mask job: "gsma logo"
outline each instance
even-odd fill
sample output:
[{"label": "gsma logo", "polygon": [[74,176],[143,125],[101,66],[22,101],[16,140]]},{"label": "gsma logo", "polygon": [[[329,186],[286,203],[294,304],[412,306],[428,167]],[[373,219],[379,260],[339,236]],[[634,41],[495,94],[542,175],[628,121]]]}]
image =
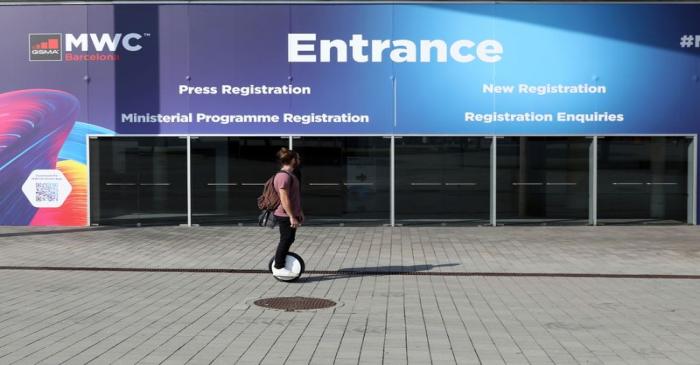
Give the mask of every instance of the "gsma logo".
[{"label": "gsma logo", "polygon": [[29,61],[62,61],[62,34],[58,33],[53,34],[29,34]]}]

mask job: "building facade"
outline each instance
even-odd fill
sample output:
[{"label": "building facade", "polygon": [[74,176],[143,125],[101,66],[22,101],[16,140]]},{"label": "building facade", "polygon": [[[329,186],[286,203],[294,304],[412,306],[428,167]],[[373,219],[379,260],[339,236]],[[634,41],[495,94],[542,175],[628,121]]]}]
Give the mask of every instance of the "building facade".
[{"label": "building facade", "polygon": [[697,140],[700,124],[700,4],[373,3],[325,4],[156,4],[0,5],[0,66],[0,225],[247,225],[257,221],[256,197],[277,167],[273,157],[280,146],[298,150],[302,157],[304,207],[310,225],[697,224]]}]

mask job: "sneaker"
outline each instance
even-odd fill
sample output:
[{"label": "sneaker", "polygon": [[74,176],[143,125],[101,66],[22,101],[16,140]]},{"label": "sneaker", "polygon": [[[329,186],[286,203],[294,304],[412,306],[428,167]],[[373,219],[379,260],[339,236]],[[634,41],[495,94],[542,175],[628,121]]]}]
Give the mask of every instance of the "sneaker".
[{"label": "sneaker", "polygon": [[291,278],[296,276],[296,274],[286,268],[277,269],[273,268],[273,275],[274,275],[281,278]]}]

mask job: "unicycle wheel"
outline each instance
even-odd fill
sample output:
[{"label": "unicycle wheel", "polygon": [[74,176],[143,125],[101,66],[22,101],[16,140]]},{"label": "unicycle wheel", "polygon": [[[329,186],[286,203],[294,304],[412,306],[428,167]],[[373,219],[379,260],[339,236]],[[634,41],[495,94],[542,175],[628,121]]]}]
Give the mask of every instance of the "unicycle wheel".
[{"label": "unicycle wheel", "polygon": [[[289,277],[282,277],[274,275],[273,276],[276,280],[286,282],[291,282],[299,279],[305,270],[305,264],[303,259],[297,254],[293,252],[289,252],[286,257],[285,268],[297,275]],[[273,273],[274,257],[272,257],[269,262],[268,267],[269,272]]]}]

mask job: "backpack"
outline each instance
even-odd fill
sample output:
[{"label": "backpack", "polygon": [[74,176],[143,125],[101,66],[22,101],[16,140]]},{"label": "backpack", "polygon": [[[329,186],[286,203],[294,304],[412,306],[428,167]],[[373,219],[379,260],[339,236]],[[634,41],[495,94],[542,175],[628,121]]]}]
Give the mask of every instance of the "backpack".
[{"label": "backpack", "polygon": [[294,181],[292,175],[286,171],[281,170],[277,172],[265,182],[262,193],[257,199],[257,207],[262,211],[258,218],[258,226],[273,228],[277,223],[273,213],[281,203],[279,196],[274,187],[274,180],[278,173],[285,173],[292,177],[292,182]]}]

